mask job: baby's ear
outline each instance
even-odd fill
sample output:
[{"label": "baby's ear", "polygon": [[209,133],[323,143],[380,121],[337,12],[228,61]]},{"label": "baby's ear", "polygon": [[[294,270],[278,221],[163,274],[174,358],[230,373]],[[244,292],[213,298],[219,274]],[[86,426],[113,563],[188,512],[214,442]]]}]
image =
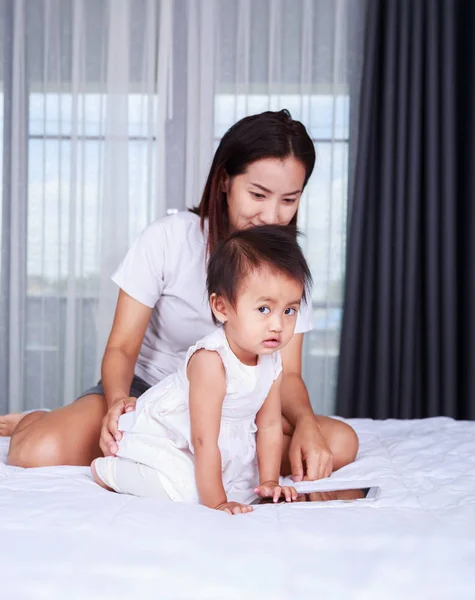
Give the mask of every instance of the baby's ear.
[{"label": "baby's ear", "polygon": [[218,294],[212,293],[209,299],[210,306],[214,316],[220,323],[224,324],[228,320],[227,311],[227,306],[225,301],[222,297],[217,295]]}]

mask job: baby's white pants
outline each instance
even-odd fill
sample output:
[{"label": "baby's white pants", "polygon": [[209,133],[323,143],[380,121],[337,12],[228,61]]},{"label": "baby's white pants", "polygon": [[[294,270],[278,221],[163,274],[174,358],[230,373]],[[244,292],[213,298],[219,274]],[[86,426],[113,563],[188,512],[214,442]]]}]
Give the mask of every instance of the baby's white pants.
[{"label": "baby's white pants", "polygon": [[161,483],[160,478],[156,470],[148,466],[120,457],[109,456],[97,458],[94,462],[94,466],[98,477],[109,487],[118,493],[127,494],[143,497],[148,497],[160,500],[171,500],[169,496],[165,491]]}]

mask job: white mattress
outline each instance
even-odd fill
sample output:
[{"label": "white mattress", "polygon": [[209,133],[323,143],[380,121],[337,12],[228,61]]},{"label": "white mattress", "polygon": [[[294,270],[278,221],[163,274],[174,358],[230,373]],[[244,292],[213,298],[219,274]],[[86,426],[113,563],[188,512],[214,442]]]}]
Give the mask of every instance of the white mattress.
[{"label": "white mattress", "polygon": [[353,482],[381,485],[383,493],[377,502],[279,505],[257,507],[254,513],[234,517],[204,508],[117,495],[101,490],[92,481],[86,468],[61,467],[24,470],[4,465],[8,440],[0,440],[0,599],[5,600],[43,598],[50,600],[107,598],[120,599],[261,600],[298,599],[448,599],[475,599],[475,423],[440,418],[418,421],[350,421],[360,435],[361,449],[357,462],[331,476],[324,486]]}]

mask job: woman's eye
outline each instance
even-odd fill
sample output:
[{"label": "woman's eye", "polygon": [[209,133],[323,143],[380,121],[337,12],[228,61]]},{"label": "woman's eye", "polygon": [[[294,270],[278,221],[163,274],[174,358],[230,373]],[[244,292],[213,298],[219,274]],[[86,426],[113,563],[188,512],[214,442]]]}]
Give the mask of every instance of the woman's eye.
[{"label": "woman's eye", "polygon": [[255,192],[251,192],[251,193],[256,199],[260,200],[265,198],[264,194],[257,193]]},{"label": "woman's eye", "polygon": [[283,202],[290,204],[292,204],[296,202],[296,198],[287,198],[283,200],[285,201]]},{"label": "woman's eye", "polygon": [[295,308],[287,308],[285,311],[285,315],[289,315],[291,316],[295,315],[297,311],[296,310]]},{"label": "woman's eye", "polygon": [[270,311],[269,307],[263,306],[258,308],[259,312],[261,312],[263,314],[269,314],[270,312]]}]

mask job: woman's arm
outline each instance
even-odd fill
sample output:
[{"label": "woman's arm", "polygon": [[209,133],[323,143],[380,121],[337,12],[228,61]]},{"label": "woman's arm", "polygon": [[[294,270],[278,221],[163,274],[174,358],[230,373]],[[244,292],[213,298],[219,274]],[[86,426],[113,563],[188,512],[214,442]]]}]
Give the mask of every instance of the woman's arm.
[{"label": "woman's arm", "polygon": [[[282,414],[284,418],[284,433],[293,436],[289,451],[290,464],[294,481],[300,481],[304,478],[311,480],[330,475],[332,470],[332,455],[329,447],[324,438],[313,411],[305,384],[302,378],[302,356],[303,334],[295,334],[290,342],[281,352],[283,363],[283,369],[281,391]],[[303,470],[305,462],[306,472]]]},{"label": "woman's arm", "polygon": [[109,409],[103,420],[99,445],[104,455],[108,456],[117,452],[119,442],[122,436],[118,429],[119,418],[125,411],[133,410],[134,400],[129,398],[131,381],[133,377],[135,364],[152,311],[152,309],[142,304],[128,295],[124,291],[120,290],[113,324],[102,362],[102,381],[107,405]]},{"label": "woman's arm", "polygon": [[273,385],[263,405],[257,415],[256,420],[256,424],[258,428],[257,435],[257,455],[258,459],[260,484],[267,482],[274,482],[278,483],[280,470],[283,442],[280,394],[281,381],[282,375],[280,375]]},{"label": "woman's arm", "polygon": [[218,353],[206,350],[199,350],[190,359],[187,369],[187,374],[190,385],[189,401],[191,425],[191,436],[195,454],[195,472],[196,482],[201,501],[205,505],[211,508],[215,508],[227,502],[227,499],[222,480],[222,468],[221,455],[218,444],[221,422],[222,406],[226,392],[226,383],[224,366]]},{"label": "woman's arm", "polygon": [[134,368],[152,312],[152,309],[139,302],[120,289],[113,325],[102,361],[102,382],[107,403],[109,407],[118,400],[129,396],[130,385],[134,374]]},{"label": "woman's arm", "polygon": [[303,334],[295,334],[290,342],[281,352],[283,364],[283,372],[281,390],[281,396],[282,414],[293,428],[301,417],[314,416],[305,384],[302,378],[302,360]]}]

